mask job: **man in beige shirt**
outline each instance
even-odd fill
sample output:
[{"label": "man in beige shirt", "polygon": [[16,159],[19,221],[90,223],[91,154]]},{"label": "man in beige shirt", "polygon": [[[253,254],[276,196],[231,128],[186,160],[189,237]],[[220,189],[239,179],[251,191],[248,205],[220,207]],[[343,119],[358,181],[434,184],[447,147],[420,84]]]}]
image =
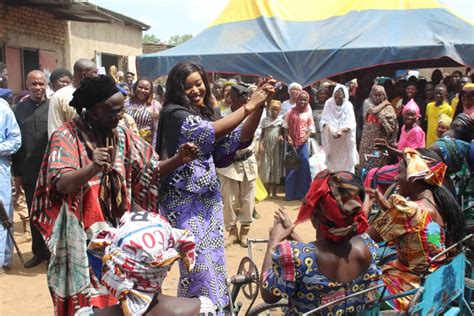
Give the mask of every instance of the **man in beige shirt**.
[{"label": "man in beige shirt", "polygon": [[92,78],[97,76],[97,68],[94,62],[84,58],[76,61],[73,67],[73,80],[72,85],[64,87],[55,92],[51,98],[49,107],[48,118],[48,137],[50,137],[55,130],[65,122],[73,119],[77,114],[73,107],[69,106],[69,103],[72,99],[74,91],[79,87],[83,78],[87,77]]},{"label": "man in beige shirt", "polygon": [[[217,168],[218,177],[221,183],[221,188],[224,206],[224,225],[229,234],[225,245],[229,245],[239,241],[242,247],[248,247],[248,235],[252,221],[252,213],[254,209],[256,189],[256,179],[258,174],[257,163],[254,153],[255,141],[248,147],[237,151],[235,155],[233,163],[224,168]],[[235,84],[231,88],[232,110],[233,112],[248,102],[249,89],[241,85]],[[237,220],[241,223],[240,232],[238,233],[237,225]]]}]

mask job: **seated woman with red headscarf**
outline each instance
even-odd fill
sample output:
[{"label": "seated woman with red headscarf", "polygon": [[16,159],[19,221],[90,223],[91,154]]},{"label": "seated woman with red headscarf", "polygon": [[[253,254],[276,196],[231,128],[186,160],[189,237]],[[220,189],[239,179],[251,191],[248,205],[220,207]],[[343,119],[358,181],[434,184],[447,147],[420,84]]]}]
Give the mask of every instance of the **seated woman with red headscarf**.
[{"label": "seated woman with red headscarf", "polygon": [[[379,191],[368,191],[370,195],[377,200],[383,212],[374,222],[367,233],[376,241],[393,242],[397,253],[397,259],[383,266],[383,273],[382,278],[390,294],[395,294],[419,287],[421,281],[420,276],[428,269],[433,272],[441,263],[440,261],[430,265],[430,259],[445,250],[449,246],[461,240],[464,235],[465,223],[462,210],[453,197],[442,185],[447,165],[427,155],[432,155],[433,151],[425,149],[420,149],[404,148],[403,159],[400,163],[397,179],[399,186],[399,194],[394,194],[387,201]],[[412,296],[407,296],[396,299],[392,303],[394,308],[405,311]]]},{"label": "seated woman with red headscarf", "polygon": [[[316,175],[301,207],[295,224],[292,225],[286,213],[280,210],[276,213],[274,225],[271,231],[267,250],[262,268],[261,285],[262,297],[266,303],[274,303],[285,297],[289,302],[290,314],[298,314],[310,311],[316,307],[334,300],[368,288],[381,277],[381,271],[375,264],[377,245],[365,232],[369,225],[364,210],[365,191],[361,181],[353,174],[345,171],[335,172],[325,170]],[[361,312],[368,298],[362,296],[334,306],[331,311],[334,315]],[[302,242],[293,231],[295,225],[310,219],[317,232],[317,240],[308,243]],[[330,312],[326,309],[323,314]],[[286,240],[290,238],[294,241]]]}]

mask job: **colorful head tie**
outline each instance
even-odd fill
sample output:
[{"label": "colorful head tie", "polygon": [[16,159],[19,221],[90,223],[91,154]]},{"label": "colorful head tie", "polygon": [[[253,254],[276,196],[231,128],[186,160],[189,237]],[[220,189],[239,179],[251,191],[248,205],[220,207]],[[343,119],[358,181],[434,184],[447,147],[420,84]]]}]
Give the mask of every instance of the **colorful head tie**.
[{"label": "colorful head tie", "polygon": [[339,172],[330,172],[327,168],[316,175],[305,198],[305,202],[301,206],[295,225],[312,218],[313,214],[320,220],[320,228],[324,237],[335,241],[339,241],[349,234],[354,232],[360,234],[366,231],[368,227],[368,222],[363,207],[363,203],[365,196],[365,192],[362,182],[352,173],[343,171]]},{"label": "colorful head tie", "polygon": [[446,114],[443,113],[439,115],[438,120],[438,124],[442,124],[449,128],[452,122],[452,118],[450,117]]},{"label": "colorful head tie", "polygon": [[406,163],[407,167],[407,180],[411,182],[418,180],[423,180],[427,183],[431,185],[441,186],[443,182],[444,177],[446,170],[446,165],[442,162],[437,161],[428,157],[423,157],[415,150],[408,147],[404,149],[404,159]]},{"label": "colorful head tie", "polygon": [[[185,268],[189,271],[194,267],[195,259],[195,250],[194,236],[189,231],[172,228],[166,219],[157,214],[141,211],[136,212],[126,212],[120,220],[120,225],[117,229],[111,228],[101,231],[94,236],[88,246],[89,259],[96,275],[101,278],[101,283],[106,286],[110,293],[120,301],[125,315],[141,315],[146,312],[155,294],[161,292],[161,285],[171,266],[177,260],[183,260]],[[93,266],[98,261],[100,267]]]}]

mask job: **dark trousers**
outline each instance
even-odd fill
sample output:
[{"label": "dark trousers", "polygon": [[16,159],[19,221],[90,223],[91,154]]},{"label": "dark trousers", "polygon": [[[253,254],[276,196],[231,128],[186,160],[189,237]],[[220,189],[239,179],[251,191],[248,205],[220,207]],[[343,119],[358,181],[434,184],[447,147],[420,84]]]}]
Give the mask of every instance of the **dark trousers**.
[{"label": "dark trousers", "polygon": [[32,251],[33,255],[41,258],[48,257],[50,255],[42,235],[37,228],[32,222],[31,214],[32,206],[33,199],[35,190],[35,184],[24,183],[25,196],[29,214],[30,218],[30,225],[32,241]]}]

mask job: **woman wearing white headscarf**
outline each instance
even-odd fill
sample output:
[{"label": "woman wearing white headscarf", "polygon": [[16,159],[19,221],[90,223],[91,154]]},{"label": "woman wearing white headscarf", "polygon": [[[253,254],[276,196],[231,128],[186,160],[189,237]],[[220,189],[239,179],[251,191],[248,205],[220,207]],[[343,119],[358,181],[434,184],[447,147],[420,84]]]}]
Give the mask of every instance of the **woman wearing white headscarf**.
[{"label": "woman wearing white headscarf", "polygon": [[335,171],[345,171],[354,172],[354,167],[359,161],[359,156],[356,147],[356,123],[353,106],[348,100],[349,96],[347,88],[343,85],[337,84],[334,90],[332,97],[326,101],[320,122],[320,126],[322,137],[322,143],[326,156],[326,164],[329,169]]},{"label": "woman wearing white headscarf", "polygon": [[302,86],[298,83],[296,82],[292,82],[288,87],[288,92],[290,96],[290,99],[283,102],[281,106],[282,106],[281,116],[285,116],[288,111],[296,105],[296,102],[298,97],[302,90]]}]

